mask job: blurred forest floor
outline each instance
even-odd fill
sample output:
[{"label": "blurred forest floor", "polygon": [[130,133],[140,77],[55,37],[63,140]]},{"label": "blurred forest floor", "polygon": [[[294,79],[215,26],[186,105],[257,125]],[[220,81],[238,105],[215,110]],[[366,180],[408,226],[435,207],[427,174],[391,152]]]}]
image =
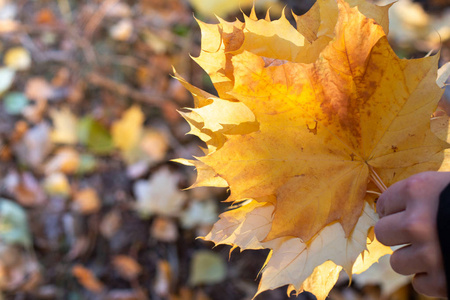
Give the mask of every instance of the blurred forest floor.
[{"label": "blurred forest floor", "polygon": [[[0,290],[4,299],[102,299],[121,300],[168,299],[172,300],[251,299],[257,289],[257,276],[268,251],[235,251],[229,256],[229,247],[216,247],[195,238],[206,234],[227,205],[219,203],[226,198],[225,190],[201,188],[184,191],[195,179],[195,170],[169,162],[170,159],[201,154],[198,141],[188,134],[189,126],[175,110],[193,106],[191,96],[172,76],[172,65],[190,83],[214,93],[208,77],[188,56],[198,56],[200,45],[200,32],[193,15],[202,20],[214,22],[211,9],[228,20],[242,17],[236,1],[176,0],[0,0]],[[400,0],[392,8],[390,40],[399,56],[411,58],[424,56],[431,50],[441,49],[442,64],[450,60],[450,1],[433,0],[416,3]],[[426,299],[413,293],[408,278],[397,276],[388,268],[385,260],[365,274],[355,277],[350,287],[344,275],[330,295],[330,299]],[[300,15],[312,5],[311,1],[257,1],[257,12],[263,16],[268,6],[275,17],[285,5]],[[255,299],[287,299],[286,290],[282,288],[262,294]],[[301,294],[298,299],[315,299],[311,295]],[[235,4],[231,9],[225,9],[224,2]]]}]

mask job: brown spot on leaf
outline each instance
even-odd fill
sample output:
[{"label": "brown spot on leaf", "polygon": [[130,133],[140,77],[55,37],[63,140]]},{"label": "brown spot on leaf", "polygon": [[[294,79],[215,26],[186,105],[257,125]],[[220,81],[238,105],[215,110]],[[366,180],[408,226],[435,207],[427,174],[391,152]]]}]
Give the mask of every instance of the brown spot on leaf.
[{"label": "brown spot on leaf", "polygon": [[223,32],[222,30],[222,37],[223,43],[225,47],[225,52],[229,52],[238,50],[242,45],[244,41],[245,37],[244,33],[242,29],[243,28],[233,27],[233,28],[232,32]]}]

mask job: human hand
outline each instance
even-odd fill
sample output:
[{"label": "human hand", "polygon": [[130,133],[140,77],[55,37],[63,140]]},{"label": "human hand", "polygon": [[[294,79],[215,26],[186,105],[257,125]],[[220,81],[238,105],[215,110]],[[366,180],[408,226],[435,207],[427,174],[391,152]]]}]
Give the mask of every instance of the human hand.
[{"label": "human hand", "polygon": [[437,215],[440,192],[450,183],[450,173],[438,172],[424,172],[395,183],[384,192],[377,201],[377,209],[380,219],[375,226],[375,233],[378,240],[387,246],[406,245],[393,252],[390,261],[393,270],[402,275],[414,275],[412,285],[417,292],[432,297],[446,297],[446,278],[443,260],[437,230]]}]

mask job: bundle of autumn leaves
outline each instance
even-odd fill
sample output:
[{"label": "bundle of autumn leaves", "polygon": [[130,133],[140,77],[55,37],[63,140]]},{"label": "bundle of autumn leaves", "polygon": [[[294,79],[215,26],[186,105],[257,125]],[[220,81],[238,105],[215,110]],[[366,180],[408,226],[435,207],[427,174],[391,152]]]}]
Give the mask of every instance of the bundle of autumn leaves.
[{"label": "bundle of autumn leaves", "polygon": [[257,295],[266,290],[288,285],[288,294],[309,291],[324,300],[336,282],[342,268],[349,275],[362,272],[384,255],[392,251],[376,240],[372,229],[377,219],[375,199],[391,184],[419,172],[429,170],[449,170],[445,160],[448,117],[431,118],[442,95],[446,71],[438,77],[438,55],[409,60],[398,58],[388,43],[388,6],[380,7],[361,0],[319,0],[304,16],[294,16],[297,28],[293,27],[283,14],[280,19],[272,21],[269,16],[259,21],[253,11],[244,21],[229,22],[219,19],[219,25],[199,22],[202,33],[202,51],[195,61],[208,73],[218,93],[218,97],[192,86],[177,74],[178,78],[194,96],[195,108],[180,112],[192,127],[190,132],[206,143],[205,155],[194,160],[180,159],[176,161],[196,167],[198,175],[193,187],[202,186],[229,187],[231,209],[220,215],[220,219],[204,239],[242,249],[272,249],[263,268]]}]

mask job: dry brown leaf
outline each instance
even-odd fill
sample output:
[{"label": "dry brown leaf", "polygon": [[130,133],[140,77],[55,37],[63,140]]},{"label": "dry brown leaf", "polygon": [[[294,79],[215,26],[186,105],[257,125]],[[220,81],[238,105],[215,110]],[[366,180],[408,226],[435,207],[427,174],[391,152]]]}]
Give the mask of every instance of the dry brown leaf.
[{"label": "dry brown leaf", "polygon": [[109,239],[113,237],[114,235],[119,229],[122,224],[122,220],[120,212],[117,210],[113,210],[109,212],[103,217],[103,218],[100,224],[100,233],[105,237]]},{"label": "dry brown leaf", "polygon": [[74,148],[68,147],[64,147],[57,150],[54,156],[53,156],[45,163],[44,170],[45,174],[49,174],[57,172],[61,172],[65,174],[72,174],[76,172],[79,168],[80,164],[80,156],[78,152]]},{"label": "dry brown leaf", "polygon": [[171,282],[172,274],[172,270],[170,265],[168,261],[164,260],[158,260],[158,265],[156,281],[154,285],[155,291],[160,297],[168,297],[170,293]]},{"label": "dry brown leaf", "polygon": [[72,269],[72,275],[75,276],[79,283],[85,288],[90,291],[95,293],[99,293],[103,292],[105,288],[104,285],[90,270],[79,264],[76,264]]},{"label": "dry brown leaf", "polygon": [[90,242],[89,238],[86,236],[81,236],[76,238],[70,250],[66,255],[65,258],[69,260],[73,260],[79,257],[88,252],[91,245]]},{"label": "dry brown leaf", "polygon": [[11,172],[4,178],[4,182],[5,186],[8,190],[14,194],[16,200],[22,205],[27,207],[41,205],[45,202],[46,198],[45,194],[36,178],[33,174],[29,172],[25,172],[22,174]]},{"label": "dry brown leaf", "polygon": [[34,100],[47,100],[52,97],[54,92],[53,88],[50,84],[45,78],[39,77],[34,77],[30,79],[29,79],[26,85],[25,90],[25,91],[27,98]]},{"label": "dry brown leaf", "polygon": [[53,145],[50,139],[50,126],[46,123],[42,122],[31,128],[22,136],[21,140],[14,145],[14,151],[19,160],[26,165],[30,166],[33,168],[40,168],[45,159],[52,149]]},{"label": "dry brown leaf", "polygon": [[129,256],[123,255],[118,255],[113,257],[112,262],[113,265],[115,269],[124,279],[131,280],[136,279],[142,271],[142,268],[137,261],[133,258]]},{"label": "dry brown leaf", "polygon": [[36,258],[28,254],[21,248],[9,245],[1,244],[0,247],[0,289],[4,291],[30,291],[36,288],[42,281],[42,276],[39,263]]},{"label": "dry brown leaf", "polygon": [[36,23],[41,24],[45,24],[50,25],[56,23],[56,18],[52,10],[48,8],[43,8],[36,13],[34,18]]},{"label": "dry brown leaf", "polygon": [[152,224],[150,231],[152,237],[160,241],[165,242],[176,242],[179,237],[178,231],[178,227],[175,222],[171,219],[163,217],[159,217],[155,218]]},{"label": "dry brown leaf", "polygon": [[72,207],[77,211],[83,214],[90,214],[95,213],[99,211],[101,207],[101,201],[96,191],[92,188],[85,188],[75,193],[73,197],[73,203]]}]

